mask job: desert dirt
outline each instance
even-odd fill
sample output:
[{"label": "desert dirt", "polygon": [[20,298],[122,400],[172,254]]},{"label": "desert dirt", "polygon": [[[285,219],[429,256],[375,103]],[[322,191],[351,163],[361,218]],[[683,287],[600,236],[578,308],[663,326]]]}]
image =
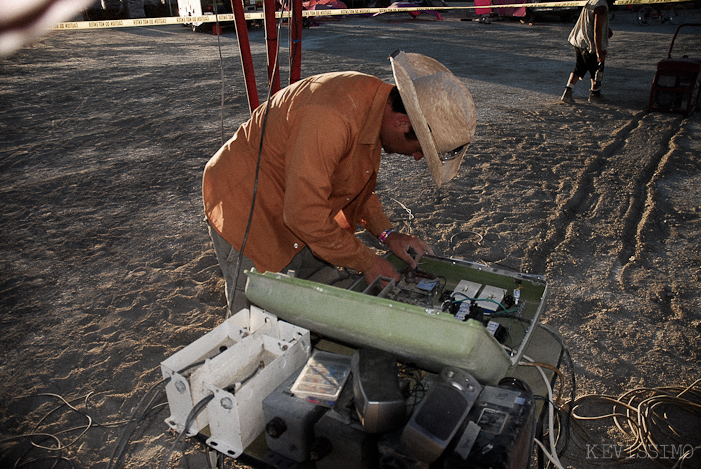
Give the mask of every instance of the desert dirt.
[{"label": "desert dirt", "polygon": [[[223,284],[203,218],[200,190],[201,174],[207,160],[249,115],[235,33],[228,28],[222,37],[174,26],[55,32],[0,63],[0,156],[1,258],[0,421],[4,468],[34,459],[24,467],[51,467],[57,452],[29,448],[28,433],[51,433],[66,446],[56,467],[106,468],[115,452],[126,419],[161,378],[160,363],[222,322],[225,316]],[[438,254],[547,277],[551,292],[542,322],[559,333],[573,358],[578,394],[616,395],[640,387],[688,386],[701,376],[701,117],[646,112],[657,63],[667,56],[675,25],[638,26],[631,11],[616,11],[604,82],[605,103],[587,104],[588,85],[583,81],[576,87],[574,107],[558,103],[575,57],[566,39],[573,24],[541,20],[531,24],[501,18],[484,25],[464,10],[445,13],[443,22],[424,14],[413,20],[406,14],[324,20],[303,31],[302,76],[345,69],[365,72],[393,82],[388,55],[397,49],[431,55],[452,70],[472,91],[477,110],[477,133],[457,178],[438,191],[431,183],[426,163],[395,155],[385,156],[377,191],[397,229],[426,238]],[[169,412],[162,394],[153,412],[144,418],[124,451],[125,468],[160,468],[177,436],[163,423]],[[249,30],[261,101],[265,100],[265,46],[262,28]],[[188,439],[185,459],[178,448],[166,467],[206,467],[202,444]],[[678,40],[674,50],[701,59],[701,36],[697,31]],[[626,443],[611,421],[603,423],[592,443]],[[572,444],[560,459],[571,468],[595,466]],[[638,458],[633,467],[659,467],[648,458]],[[701,450],[682,467],[701,467]],[[288,52],[286,26],[281,32],[283,58]],[[359,236],[377,249],[382,246],[362,232]],[[288,78],[287,60],[281,65],[283,84]],[[61,405],[59,396],[72,404],[81,414]],[[699,11],[691,11],[688,20],[700,21]]]}]

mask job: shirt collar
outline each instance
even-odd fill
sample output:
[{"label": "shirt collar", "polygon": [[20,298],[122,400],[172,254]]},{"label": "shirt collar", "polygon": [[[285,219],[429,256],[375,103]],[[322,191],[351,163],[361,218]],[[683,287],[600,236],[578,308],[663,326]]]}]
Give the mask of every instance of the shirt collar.
[{"label": "shirt collar", "polygon": [[358,140],[358,144],[364,144],[375,145],[378,143],[385,107],[391,90],[393,85],[385,82],[382,82],[376,91],[372,106],[365,122],[359,133]]}]

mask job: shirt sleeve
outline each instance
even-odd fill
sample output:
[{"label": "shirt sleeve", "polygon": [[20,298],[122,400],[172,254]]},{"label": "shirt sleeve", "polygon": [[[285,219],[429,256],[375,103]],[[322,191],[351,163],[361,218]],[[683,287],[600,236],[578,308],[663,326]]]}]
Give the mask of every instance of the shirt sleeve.
[{"label": "shirt sleeve", "polygon": [[[349,198],[356,195],[357,188],[351,183],[352,175],[337,174],[339,163],[354,145],[354,133],[350,123],[335,111],[319,106],[309,106],[290,117],[295,123],[288,140],[283,218],[285,225],[309,247],[315,255],[335,265],[351,268],[360,271],[366,270],[374,260],[375,253],[351,233],[343,229],[334,219],[339,208],[332,207],[330,201],[331,191],[348,190]],[[366,212],[376,220],[379,200],[369,203],[373,207]],[[347,189],[343,184],[344,179],[349,182]],[[332,178],[336,183],[336,187],[332,187]]]},{"label": "shirt sleeve", "polygon": [[360,218],[360,222],[364,228],[374,236],[377,237],[384,231],[393,227],[391,221],[387,218],[377,195],[373,192],[367,201],[361,209]]}]

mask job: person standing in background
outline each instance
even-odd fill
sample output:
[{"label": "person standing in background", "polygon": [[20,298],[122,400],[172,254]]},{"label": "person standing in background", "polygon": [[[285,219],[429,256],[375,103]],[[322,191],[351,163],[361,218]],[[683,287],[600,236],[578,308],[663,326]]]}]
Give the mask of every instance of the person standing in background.
[{"label": "person standing in background", "polygon": [[615,0],[589,0],[583,7],[577,22],[569,35],[569,41],[575,48],[575,66],[570,76],[564,92],[561,98],[562,103],[575,104],[573,93],[575,84],[589,72],[591,80],[591,85],[589,97],[589,102],[602,101],[601,90],[605,59],[607,54],[608,40],[613,34],[609,26],[609,11]]}]

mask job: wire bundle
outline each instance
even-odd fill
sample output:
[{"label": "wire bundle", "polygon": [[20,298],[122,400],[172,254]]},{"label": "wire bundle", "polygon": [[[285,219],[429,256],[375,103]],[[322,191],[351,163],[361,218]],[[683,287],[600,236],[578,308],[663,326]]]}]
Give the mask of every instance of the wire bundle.
[{"label": "wire bundle", "polygon": [[[662,467],[680,468],[698,452],[694,460],[697,465],[701,454],[701,377],[687,387],[673,386],[654,388],[641,387],[625,392],[618,397],[590,394],[579,397],[572,404],[572,429],[577,438],[572,439],[585,452],[589,461],[630,462],[642,459],[650,459]],[[626,444],[607,444],[594,440],[583,424],[605,421],[612,420],[615,428]],[[609,412],[592,415],[587,415],[586,411],[588,407],[596,404],[611,408]]]},{"label": "wire bundle", "polygon": [[[58,394],[50,393],[39,393],[28,396],[32,398],[46,398],[52,401],[59,401],[57,405],[43,415],[28,433],[17,435],[0,440],[1,458],[3,464],[12,464],[12,468],[39,467],[49,467],[54,468],[75,467],[75,463],[67,454],[68,448],[73,446],[83,438],[91,428],[113,428],[125,425],[124,421],[105,423],[99,423],[90,415],[89,402],[90,398],[94,393],[90,392],[84,397],[80,397],[68,400]],[[66,418],[70,418],[70,414],[77,416],[83,423],[73,427],[56,431],[52,431],[53,426],[66,424],[52,421],[51,417],[61,416],[67,414]],[[75,435],[68,442],[64,442],[63,438],[68,435]],[[79,408],[75,402],[83,401],[84,410]]]},{"label": "wire bundle", "polygon": [[[576,397],[576,385],[574,373],[574,364],[564,343],[560,342],[572,372],[571,379],[571,400],[563,405],[560,400],[565,394],[565,376],[555,368],[543,363],[536,363],[527,357],[518,366],[531,366],[538,369],[549,393],[545,398],[549,409],[547,433],[549,448],[536,438],[535,442],[554,467],[563,467],[558,458],[574,459],[594,465],[607,465],[640,462],[647,460],[666,468],[701,467],[701,377],[688,386],[669,386],[653,388],[641,387],[624,392],[619,397],[596,394],[589,394]],[[544,373],[546,369],[557,375],[559,383],[558,392],[554,395],[549,381]],[[559,340],[557,335],[545,325],[538,325]],[[568,448],[571,441],[576,448]]]}]

